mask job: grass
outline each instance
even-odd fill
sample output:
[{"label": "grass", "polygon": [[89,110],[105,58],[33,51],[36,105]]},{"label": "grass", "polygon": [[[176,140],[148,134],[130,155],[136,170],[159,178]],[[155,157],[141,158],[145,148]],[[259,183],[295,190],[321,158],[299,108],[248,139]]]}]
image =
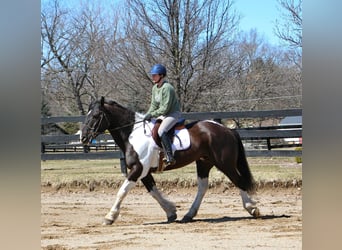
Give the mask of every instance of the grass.
[{"label": "grass", "polygon": [[[119,187],[124,179],[120,169],[120,163],[118,159],[110,160],[75,160],[41,161],[41,182],[42,186],[52,186],[57,187],[70,186],[85,187],[89,188],[93,186]],[[280,182],[282,186],[301,186],[302,178],[302,165],[296,163],[295,158],[286,158],[279,157],[275,158],[249,158],[250,169],[259,186],[268,185],[279,185]],[[154,174],[154,178],[159,186],[164,186],[175,185],[185,187],[196,186],[197,181],[196,168],[194,163],[188,166],[171,171],[164,172],[161,174]],[[230,180],[215,168],[213,168],[209,176],[210,186],[225,185],[231,185]],[[138,185],[142,185],[140,181]]]}]

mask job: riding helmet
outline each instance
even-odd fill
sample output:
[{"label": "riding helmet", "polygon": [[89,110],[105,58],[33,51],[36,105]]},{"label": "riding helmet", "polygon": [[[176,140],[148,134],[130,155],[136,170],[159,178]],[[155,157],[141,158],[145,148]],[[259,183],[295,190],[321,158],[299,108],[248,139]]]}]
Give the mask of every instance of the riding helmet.
[{"label": "riding helmet", "polygon": [[150,74],[154,74],[153,75],[155,74],[167,76],[166,75],[167,72],[165,67],[161,64],[157,64],[153,66],[150,72]]}]

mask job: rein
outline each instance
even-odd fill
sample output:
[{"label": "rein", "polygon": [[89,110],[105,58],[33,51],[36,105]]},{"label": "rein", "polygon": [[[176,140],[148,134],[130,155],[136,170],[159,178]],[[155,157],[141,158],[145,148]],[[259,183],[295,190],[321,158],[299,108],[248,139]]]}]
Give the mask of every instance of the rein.
[{"label": "rein", "polygon": [[[111,124],[106,114],[107,113],[101,112],[100,119],[91,127],[87,124],[84,125],[89,128],[91,131],[90,133],[94,136],[92,137],[96,137],[97,134],[103,120],[105,118],[106,121],[108,125],[109,128]],[[133,122],[128,124],[126,124],[122,126],[110,129],[110,130],[114,131],[122,129],[139,123],[144,122],[144,120],[140,120],[140,121]],[[145,130],[145,122],[144,124],[144,132]]]},{"label": "rein", "polygon": [[119,130],[123,128],[131,126],[144,121],[145,120],[142,120],[128,124],[115,128],[111,129],[112,130]]},{"label": "rein", "polygon": [[[112,130],[120,130],[120,129],[128,127],[139,123],[144,122],[144,120],[139,120],[141,121],[134,122],[118,127],[111,129]],[[110,125],[110,122],[108,118],[107,117],[107,116],[103,111],[100,122],[99,124],[100,124],[103,118],[104,116],[106,120],[108,125]],[[96,132],[95,130],[94,132]],[[145,126],[145,123],[144,124]]]}]

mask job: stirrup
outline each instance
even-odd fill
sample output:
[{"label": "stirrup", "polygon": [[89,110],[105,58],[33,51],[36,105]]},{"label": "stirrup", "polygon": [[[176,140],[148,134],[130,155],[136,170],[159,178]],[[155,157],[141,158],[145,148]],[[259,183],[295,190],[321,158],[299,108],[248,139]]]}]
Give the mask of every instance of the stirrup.
[{"label": "stirrup", "polygon": [[167,165],[166,166],[170,165],[174,165],[176,162],[177,161],[173,158],[169,159],[165,158],[163,158],[163,162]]}]

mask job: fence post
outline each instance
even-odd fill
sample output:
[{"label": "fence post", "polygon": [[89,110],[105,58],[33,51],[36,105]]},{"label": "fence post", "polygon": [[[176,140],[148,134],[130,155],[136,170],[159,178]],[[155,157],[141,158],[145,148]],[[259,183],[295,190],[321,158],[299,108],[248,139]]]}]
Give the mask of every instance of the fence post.
[{"label": "fence post", "polygon": [[267,146],[268,150],[271,150],[272,148],[270,141],[269,137],[268,139],[267,137]]},{"label": "fence post", "polygon": [[41,153],[45,153],[45,143],[43,142],[41,142]]},{"label": "fence post", "polygon": [[88,153],[90,151],[90,147],[88,145],[84,145],[83,148],[84,153]]}]

